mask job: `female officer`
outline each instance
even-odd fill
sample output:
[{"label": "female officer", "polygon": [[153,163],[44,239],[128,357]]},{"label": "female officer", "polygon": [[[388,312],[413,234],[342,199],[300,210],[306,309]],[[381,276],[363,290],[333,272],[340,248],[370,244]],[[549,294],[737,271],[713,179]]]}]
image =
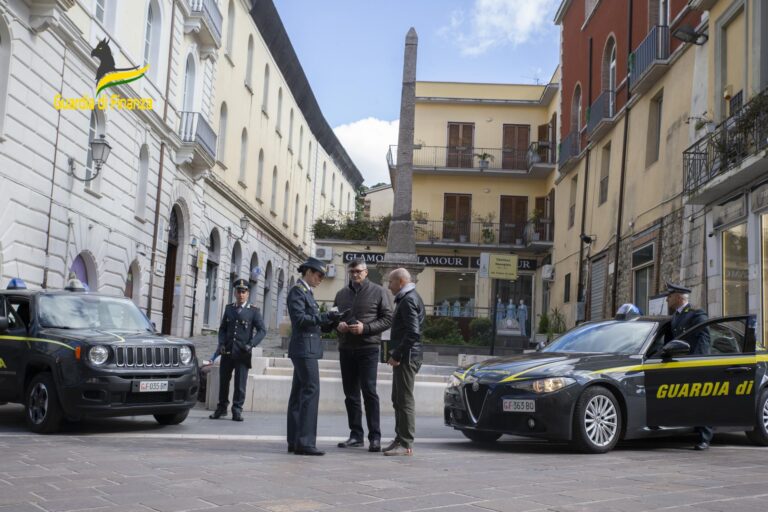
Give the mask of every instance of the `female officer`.
[{"label": "female officer", "polygon": [[321,330],[330,331],[339,320],[342,314],[334,311],[321,313],[311,291],[322,281],[326,273],[326,269],[322,262],[311,257],[298,268],[301,277],[288,294],[287,303],[292,329],[289,347],[289,355],[294,366],[294,371],[287,415],[287,435],[288,451],[300,455],[325,455],[316,446],[316,438],[319,395],[319,376],[318,359],[322,358]]}]

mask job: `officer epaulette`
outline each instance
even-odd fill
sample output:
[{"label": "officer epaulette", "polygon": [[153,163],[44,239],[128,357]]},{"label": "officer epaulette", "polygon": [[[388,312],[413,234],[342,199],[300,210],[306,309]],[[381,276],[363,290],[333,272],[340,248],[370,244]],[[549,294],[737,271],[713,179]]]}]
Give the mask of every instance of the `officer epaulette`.
[{"label": "officer epaulette", "polygon": [[253,304],[248,304],[248,307],[251,309],[259,309]]}]

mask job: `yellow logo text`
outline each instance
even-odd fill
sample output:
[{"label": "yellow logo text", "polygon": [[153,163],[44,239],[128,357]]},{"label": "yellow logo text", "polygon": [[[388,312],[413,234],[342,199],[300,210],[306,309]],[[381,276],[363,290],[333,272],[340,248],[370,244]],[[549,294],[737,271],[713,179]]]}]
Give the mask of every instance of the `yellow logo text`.
[{"label": "yellow logo text", "polygon": [[7,367],[4,360],[1,357],[0,360],[0,369],[4,368],[8,368]]},{"label": "yellow logo text", "polygon": [[[709,382],[699,382],[676,384],[663,384],[659,386],[656,395],[657,400],[658,399],[688,398],[730,396],[730,381]],[[734,391],[734,395],[748,395],[752,393],[754,381],[750,380],[738,384]]]},{"label": "yellow logo text", "polygon": [[109,109],[118,110],[153,110],[153,99],[148,97],[132,98],[126,98],[116,94],[108,96],[106,94],[101,96],[97,99],[91,96],[86,96],[66,98],[60,94],[56,94],[53,101],[53,105],[56,110],[105,110]]}]

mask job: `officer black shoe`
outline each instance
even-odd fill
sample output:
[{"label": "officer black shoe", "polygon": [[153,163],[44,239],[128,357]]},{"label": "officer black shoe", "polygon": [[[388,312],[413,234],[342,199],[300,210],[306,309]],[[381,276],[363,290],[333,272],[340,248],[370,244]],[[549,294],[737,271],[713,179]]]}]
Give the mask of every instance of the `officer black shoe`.
[{"label": "officer black shoe", "polygon": [[360,447],[364,446],[364,442],[361,440],[359,440],[351,437],[346,440],[342,442],[339,442],[337,446],[340,448],[356,447]]},{"label": "officer black shoe", "polygon": [[241,413],[235,412],[233,412],[232,420],[238,422],[242,422],[243,420]]},{"label": "officer black shoe", "polygon": [[287,448],[287,452],[290,453],[291,453],[295,452],[295,448],[293,444],[288,444]]},{"label": "officer black shoe", "polygon": [[372,440],[373,441],[370,441],[368,452],[380,452],[381,450],[381,445],[379,440]]},{"label": "officer black shoe", "polygon": [[303,448],[296,448],[294,452],[295,455],[320,456],[325,455],[325,452],[313,447],[307,447]]},{"label": "officer black shoe", "polygon": [[227,410],[217,409],[209,416],[209,419],[218,419],[223,416],[224,417],[228,416],[227,415]]},{"label": "officer black shoe", "polygon": [[694,445],[694,449],[697,451],[703,451],[708,449],[709,447],[709,443],[705,441],[701,441]]}]

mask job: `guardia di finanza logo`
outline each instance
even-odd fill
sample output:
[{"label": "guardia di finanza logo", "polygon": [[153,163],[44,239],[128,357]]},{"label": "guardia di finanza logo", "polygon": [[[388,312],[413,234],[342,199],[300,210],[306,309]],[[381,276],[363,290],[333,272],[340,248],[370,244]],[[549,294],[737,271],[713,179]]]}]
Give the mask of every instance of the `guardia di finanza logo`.
[{"label": "guardia di finanza logo", "polygon": [[137,66],[126,68],[117,68],[109,45],[110,41],[107,37],[98,42],[97,46],[92,50],[90,55],[100,61],[96,73],[96,85],[94,97],[84,96],[77,98],[65,98],[58,94],[54,97],[54,107],[58,110],[92,110],[97,108],[103,110],[109,108],[121,110],[150,110],[154,107],[152,98],[125,98],[117,94],[101,95],[102,91],[119,85],[133,82],[143,77],[149,68],[149,63],[141,67]]}]

